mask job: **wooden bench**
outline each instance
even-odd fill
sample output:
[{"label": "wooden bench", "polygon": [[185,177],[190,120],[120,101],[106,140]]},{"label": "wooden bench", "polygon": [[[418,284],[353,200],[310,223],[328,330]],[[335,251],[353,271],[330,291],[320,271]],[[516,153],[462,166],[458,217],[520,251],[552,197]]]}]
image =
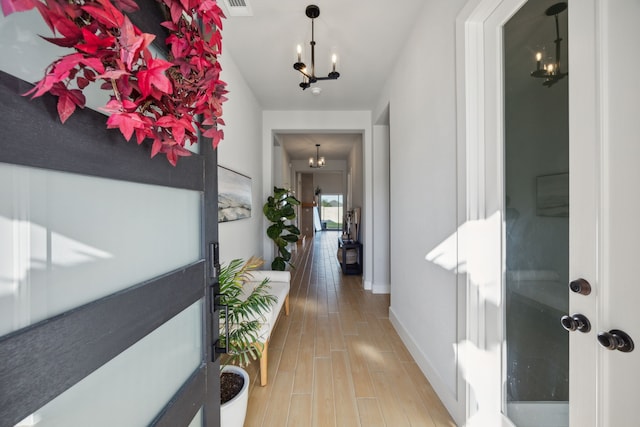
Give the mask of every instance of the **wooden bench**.
[{"label": "wooden bench", "polygon": [[263,314],[260,320],[261,328],[258,333],[259,341],[254,344],[261,352],[260,365],[260,378],[261,386],[267,385],[268,348],[270,338],[283,306],[285,310],[285,314],[289,316],[289,300],[290,280],[291,276],[289,271],[255,270],[250,272],[252,279],[244,284],[244,293],[248,294],[266,278],[269,279],[268,285],[270,288],[269,293],[276,297],[276,301],[269,311]]}]

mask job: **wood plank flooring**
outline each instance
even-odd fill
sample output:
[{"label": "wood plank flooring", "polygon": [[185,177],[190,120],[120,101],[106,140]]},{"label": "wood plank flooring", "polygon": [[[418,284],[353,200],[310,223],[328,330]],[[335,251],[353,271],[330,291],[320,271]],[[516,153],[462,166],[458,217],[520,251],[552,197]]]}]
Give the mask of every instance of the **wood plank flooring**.
[{"label": "wood plank flooring", "polygon": [[380,426],[395,427],[411,426],[440,427],[455,427],[454,423],[444,407],[402,343],[388,319],[389,295],[375,295],[363,289],[361,276],[343,276],[336,258],[337,232],[321,232],[298,247],[294,254],[296,269],[292,270],[292,279],[290,295],[291,311],[288,317],[282,313],[273,333],[269,349],[268,385],[262,388],[259,383],[258,362],[246,367],[252,379],[245,427],[308,427],[376,427]]}]

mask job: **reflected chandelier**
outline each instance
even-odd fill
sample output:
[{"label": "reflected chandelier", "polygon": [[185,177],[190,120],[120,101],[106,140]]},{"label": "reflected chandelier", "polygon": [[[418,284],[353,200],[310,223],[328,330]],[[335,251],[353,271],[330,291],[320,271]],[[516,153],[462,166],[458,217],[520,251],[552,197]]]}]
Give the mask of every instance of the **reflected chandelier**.
[{"label": "reflected chandelier", "polygon": [[324,157],[320,157],[319,154],[319,150],[320,144],[316,144],[316,155],[315,159],[312,157],[310,157],[309,162],[309,167],[314,168],[321,168],[325,166],[326,165]]},{"label": "reflected chandelier", "polygon": [[531,76],[535,78],[541,78],[545,79],[543,83],[544,86],[550,87],[569,74],[567,73],[562,73],[560,68],[561,46],[562,39],[559,33],[558,14],[567,9],[567,2],[561,2],[553,5],[548,8],[545,13],[548,16],[555,16],[556,39],[554,40],[555,46],[555,62],[547,61],[543,62],[543,57],[542,52],[536,52],[536,70],[531,72]]},{"label": "reflected chandelier", "polygon": [[332,70],[327,77],[317,77],[315,74],[315,47],[316,43],[314,39],[314,19],[320,15],[320,8],[316,5],[309,5],[306,9],[306,16],[311,19],[311,24],[312,34],[310,43],[311,47],[311,66],[310,71],[307,67],[306,64],[302,62],[302,49],[301,45],[297,45],[297,62],[293,64],[293,68],[302,74],[302,81],[299,85],[303,90],[307,89],[314,83],[321,80],[336,80],[340,75],[336,70],[337,55],[333,54],[332,57]]}]

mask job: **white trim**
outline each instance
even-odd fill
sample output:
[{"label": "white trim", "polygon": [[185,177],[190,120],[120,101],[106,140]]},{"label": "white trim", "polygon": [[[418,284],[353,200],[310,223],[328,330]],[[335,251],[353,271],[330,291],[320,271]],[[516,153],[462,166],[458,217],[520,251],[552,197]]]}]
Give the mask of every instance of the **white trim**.
[{"label": "white trim", "polygon": [[465,408],[460,403],[456,397],[441,379],[439,374],[427,357],[420,349],[415,340],[395,314],[391,306],[389,309],[389,319],[401,339],[414,359],[416,363],[425,376],[440,399],[458,426],[463,426],[465,418]]},{"label": "white trim", "polygon": [[367,285],[368,283],[373,294],[390,294],[391,290],[391,285],[389,284],[378,284],[378,283],[371,285],[371,283],[369,282],[365,282],[365,289],[367,289]]},{"label": "white trim", "polygon": [[544,400],[539,402],[515,402],[507,404],[510,417],[518,427],[567,427],[566,422],[569,418],[569,406],[568,402],[557,401],[549,402]]}]

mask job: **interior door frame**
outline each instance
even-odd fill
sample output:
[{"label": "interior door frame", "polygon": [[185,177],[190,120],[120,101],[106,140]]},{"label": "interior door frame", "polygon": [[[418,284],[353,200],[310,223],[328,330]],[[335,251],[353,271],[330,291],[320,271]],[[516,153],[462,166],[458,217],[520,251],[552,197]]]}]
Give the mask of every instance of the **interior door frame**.
[{"label": "interior door frame", "polygon": [[461,293],[461,300],[465,340],[460,345],[460,368],[464,382],[466,426],[486,426],[514,427],[513,423],[506,417],[504,376],[506,353],[504,322],[505,233],[504,214],[504,61],[503,26],[527,0],[472,0],[467,3],[456,20],[456,28],[458,160],[458,220],[459,264],[467,269],[458,273],[459,286],[466,291]]},{"label": "interior door frame", "polygon": [[[150,160],[148,144],[138,145],[125,142],[117,130],[107,130],[104,115],[87,109],[75,113],[64,125],[59,122],[56,110],[56,99],[48,94],[33,101],[23,96],[33,85],[0,71],[0,116],[0,132],[3,136],[3,148],[0,152],[0,162],[99,177],[200,191],[201,195],[201,226],[200,259],[191,264],[1,337],[0,346],[0,427],[11,427],[65,391],[183,310],[202,299],[203,349],[200,365],[149,425],[174,427],[188,424],[202,407],[205,426],[214,427],[219,425],[219,365],[214,349],[218,334],[217,315],[213,301],[219,289],[217,281],[217,157],[209,139],[203,138],[200,143],[201,153],[184,158],[174,168],[161,156]],[[141,15],[134,19],[147,32],[162,34],[159,24],[163,18],[153,11],[155,3],[141,2]]]}]

